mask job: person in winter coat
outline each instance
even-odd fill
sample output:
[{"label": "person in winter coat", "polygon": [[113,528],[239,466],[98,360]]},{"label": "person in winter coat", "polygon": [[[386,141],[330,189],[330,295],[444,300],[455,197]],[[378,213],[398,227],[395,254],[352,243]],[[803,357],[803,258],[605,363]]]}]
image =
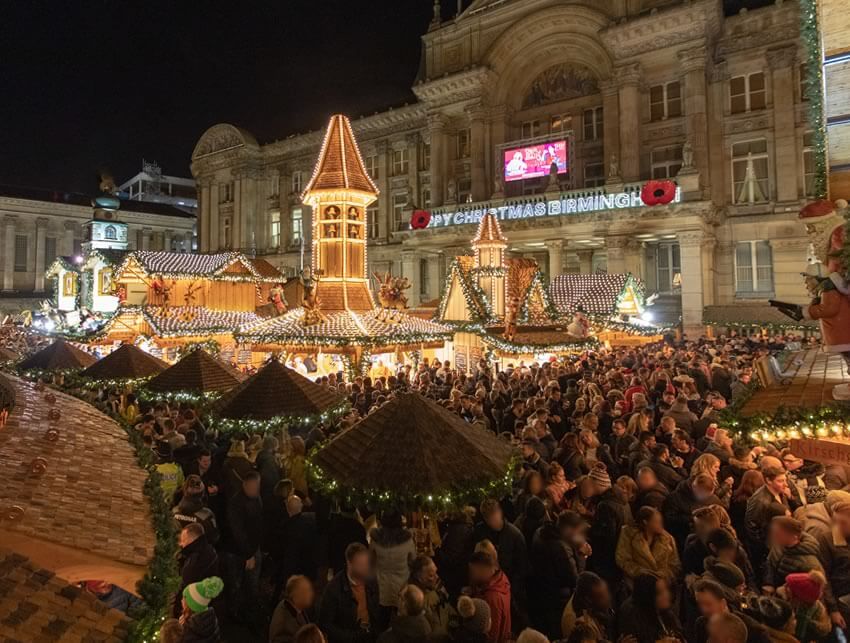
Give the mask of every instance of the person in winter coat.
[{"label": "person in winter coat", "polygon": [[812,536],[804,532],[802,523],[791,517],[781,516],[772,519],[770,527],[770,539],[771,547],[768,556],[763,581],[766,593],[771,593],[783,583],[788,574],[815,570],[824,571],[820,562],[820,549],[817,540]]},{"label": "person in winter coat", "polygon": [[[379,590],[380,606],[389,612],[398,606],[399,591],[406,584],[409,576],[409,563],[416,557],[416,548],[411,532],[403,526],[402,515],[395,511],[385,511],[379,518],[379,527],[370,532],[370,548],[373,556]],[[387,613],[384,620],[388,620]]]},{"label": "person in winter coat", "polygon": [[452,631],[457,624],[458,618],[456,611],[450,600],[448,593],[442,583],[437,572],[437,566],[431,558],[425,555],[419,555],[410,563],[410,575],[409,584],[414,585],[422,591],[425,604],[425,615],[431,627],[432,637],[445,637]]},{"label": "person in winter coat", "polygon": [[346,568],[336,574],[326,587],[323,593],[318,620],[319,625],[328,638],[328,643],[352,643],[373,640],[384,630],[382,611],[380,607],[378,586],[375,580],[369,551],[367,547],[359,543],[353,543],[346,549]]},{"label": "person in winter coat", "polygon": [[846,605],[850,596],[850,544],[850,502],[840,501],[831,505],[832,523],[831,531],[819,533],[816,538],[819,547],[819,557],[829,584],[829,591],[825,593],[824,600],[832,622],[844,629],[850,621],[850,609]]},{"label": "person in winter coat", "polygon": [[421,643],[429,640],[432,632],[431,627],[425,613],[425,601],[423,593],[417,586],[408,584],[401,589],[398,602],[399,606],[398,613],[391,621],[390,628],[378,638],[378,643]]},{"label": "person in winter coat", "polygon": [[669,643],[677,642],[684,643],[684,635],[673,606],[672,594],[668,584],[664,579],[649,573],[641,573],[634,580],[634,591],[631,597],[623,604],[618,616],[618,629],[621,637],[633,637],[637,643],[655,643],[662,641]]},{"label": "person in winter coat", "polygon": [[766,545],[768,528],[772,517],[783,514],[791,515],[792,509],[789,501],[791,494],[784,469],[779,467],[767,466],[762,472],[765,484],[753,494],[747,502],[745,517],[745,542],[751,558],[754,562],[764,559],[767,553]]},{"label": "person in winter coat", "polygon": [[[228,507],[229,540],[228,547],[230,554],[227,558],[228,564],[228,607],[234,615],[256,611],[262,558],[260,548],[263,531],[263,510],[260,495],[260,474],[253,470],[248,472],[241,484],[241,490],[231,498]],[[239,609],[241,605],[245,606],[245,612]]]},{"label": "person in winter coat", "polygon": [[309,613],[313,606],[315,594],[311,581],[303,576],[298,575],[288,578],[284,592],[284,597],[277,606],[274,611],[269,629],[269,643],[294,643],[295,635],[300,629],[311,622]]},{"label": "person in winter coat", "polygon": [[[191,523],[182,529],[179,535],[178,567],[181,577],[181,582],[178,592],[178,597],[182,597],[182,592],[191,584],[212,576],[219,576],[219,560],[217,552],[208,541],[205,535],[203,526],[197,523]],[[180,600],[175,600],[174,616],[179,617],[182,609]]]},{"label": "person in winter coat", "polygon": [[747,607],[745,612],[764,625],[771,643],[800,643],[794,635],[796,628],[796,620],[793,608],[787,601],[773,596],[761,596],[751,595],[746,598]]},{"label": "person in winter coat", "polygon": [[336,574],[345,568],[345,551],[348,545],[355,542],[368,545],[366,531],[356,509],[348,506],[341,506],[339,511],[330,515],[328,530],[328,562],[331,570]]},{"label": "person in winter coat", "polygon": [[459,626],[451,632],[451,642],[456,643],[487,643],[489,639],[489,633],[492,627],[492,621],[490,607],[484,600],[463,596],[458,600],[457,609],[460,619]]},{"label": "person in winter coat", "polygon": [[194,523],[202,525],[207,539],[211,545],[216,545],[219,539],[219,532],[216,517],[211,509],[206,506],[205,500],[204,485],[199,475],[192,474],[187,477],[183,487],[183,494],[179,503],[171,510],[177,530],[183,529],[186,525]]},{"label": "person in winter coat", "polygon": [[567,602],[575,589],[579,573],[584,571],[587,558],[592,551],[584,537],[585,524],[577,512],[565,511],[558,516],[557,523],[548,523],[541,527],[535,536],[532,551],[532,573],[529,585],[529,606],[532,625],[554,639],[560,634],[560,616]]},{"label": "person in winter coat", "polygon": [[[618,485],[613,485],[598,497],[595,515],[588,534],[590,544],[596,552],[611,552],[615,551],[623,526],[632,522],[632,515],[625,490]],[[621,573],[611,555],[601,555],[590,558],[590,565],[596,573],[611,585],[617,583],[621,577]]]},{"label": "person in winter coat", "polygon": [[664,517],[664,522],[670,532],[676,540],[678,546],[683,547],[688,534],[693,530],[693,512],[698,508],[722,503],[714,493],[716,481],[706,474],[699,474],[694,477],[682,481],[665,501],[662,509]]},{"label": "person in winter coat", "polygon": [[510,640],[512,635],[511,622],[511,584],[506,574],[498,568],[497,563],[490,554],[480,551],[472,554],[469,565],[469,578],[471,590],[471,597],[480,599],[487,603],[490,612],[491,624],[487,640],[491,643],[504,643]]},{"label": "person in winter coat", "polygon": [[636,477],[636,481],[638,489],[637,495],[632,505],[633,512],[643,506],[650,506],[655,508],[661,510],[665,501],[670,494],[670,490],[658,481],[654,471],[650,467],[645,467],[638,470]]},{"label": "person in winter coat", "polygon": [[[771,643],[765,628],[754,619],[740,611],[740,601],[729,596],[728,592],[716,581],[707,579],[699,579],[694,585],[693,592],[700,614],[694,625],[692,639],[694,643],[708,643],[710,639],[709,630],[714,630],[712,624],[716,618],[732,615],[740,620],[745,629],[737,639],[742,643]],[[728,641],[736,639],[722,638],[718,640]]]},{"label": "person in winter coat", "polygon": [[617,640],[614,614],[611,597],[608,586],[603,579],[591,572],[584,572],[579,575],[575,591],[566,606],[561,617],[561,637],[566,638],[573,632],[579,620],[588,621],[598,633],[600,639],[611,641]]},{"label": "person in winter coat", "polygon": [[275,587],[273,599],[275,603],[279,600],[280,595],[289,578],[295,575],[302,575],[313,581],[317,576],[318,565],[317,556],[318,529],[315,512],[303,512],[303,500],[294,494],[287,499],[286,505],[288,516],[284,533],[284,541],[280,557],[274,573],[275,581]]},{"label": "person in winter coat", "polygon": [[683,464],[683,459],[671,455],[668,445],[656,444],[651,450],[651,457],[638,465],[638,469],[645,467],[651,468],[654,472],[658,481],[668,488],[675,489],[681,481],[687,477],[687,472],[682,468]]},{"label": "person in winter coat", "polygon": [[215,611],[209,608],[211,601],[219,595],[224,587],[223,581],[218,576],[213,576],[187,586],[182,592],[182,602],[183,612],[180,619],[183,629],[183,643],[217,643],[221,640],[218,622]]},{"label": "person in winter coat", "polygon": [[482,502],[480,509],[482,522],[477,525],[473,535],[473,542],[477,543],[486,539],[493,543],[498,554],[498,566],[507,576],[510,581],[511,595],[515,602],[517,611],[521,611],[521,607],[525,605],[525,590],[529,567],[528,558],[528,548],[521,532],[512,524],[506,521],[499,502],[493,499],[487,499]]},{"label": "person in winter coat", "polygon": [[692,435],[696,424],[699,418],[688,408],[688,399],[680,394],[668,411],[664,412],[664,417],[672,417],[676,422],[676,426],[681,429]]},{"label": "person in winter coat", "polygon": [[[777,592],[779,596],[790,603],[795,612],[796,624],[795,636],[802,642],[819,641],[827,637],[833,629],[833,623],[822,600],[827,583],[826,578],[819,572],[814,570],[807,573],[797,573],[788,575],[783,586]],[[834,626],[842,628],[841,622],[836,622]]]},{"label": "person in winter coat", "polygon": [[539,528],[545,523],[548,514],[545,503],[538,497],[532,496],[525,505],[523,513],[517,519],[514,524],[520,530],[527,545],[530,556],[533,543],[534,536]]},{"label": "person in winter coat", "polygon": [[443,581],[450,596],[453,600],[460,595],[462,588],[466,585],[467,579],[466,565],[475,545],[473,520],[475,513],[474,508],[468,507],[450,514],[447,521],[441,527],[442,542],[435,554],[435,559],[440,577]]},{"label": "person in winter coat", "polygon": [[224,492],[227,499],[231,498],[239,493],[242,487],[242,483],[250,472],[254,471],[254,467],[249,458],[245,448],[245,442],[241,440],[234,440],[231,444],[222,466]]},{"label": "person in winter coat", "polygon": [[634,523],[623,527],[618,541],[615,555],[617,564],[628,581],[633,583],[640,574],[651,573],[666,580],[670,586],[676,579],[680,568],[680,563],[675,542],[670,534],[665,530],[661,514],[655,508],[643,507],[637,512]]}]

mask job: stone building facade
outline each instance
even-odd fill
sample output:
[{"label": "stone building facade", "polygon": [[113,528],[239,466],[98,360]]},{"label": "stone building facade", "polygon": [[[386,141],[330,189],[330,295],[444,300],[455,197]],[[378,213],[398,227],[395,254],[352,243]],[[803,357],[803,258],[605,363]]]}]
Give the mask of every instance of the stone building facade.
[{"label": "stone building facade", "polygon": [[[438,298],[449,258],[467,249],[482,211],[496,210],[514,254],[537,258],[547,275],[590,271],[630,272],[644,279],[650,292],[663,293],[680,305],[686,331],[697,332],[705,306],[765,303],[768,298],[805,300],[801,277],[809,248],[797,213],[811,191],[813,162],[806,116],[805,80],[797,3],[792,0],[724,16],[722,0],[475,0],[452,20],[441,22],[437,12],[424,36],[420,74],[413,87],[418,102],[352,121],[367,168],[382,194],[369,211],[369,260],[374,269],[410,277],[413,305]],[[229,248],[254,251],[291,273],[309,262],[310,212],[299,200],[321,145],[320,131],[261,145],[250,133],[226,123],[205,131],[192,154],[192,172],[198,184],[199,247],[202,251]],[[502,179],[505,150],[555,140],[568,141],[569,172],[507,183]],[[650,178],[671,178],[679,184],[678,199],[669,205],[647,207],[636,196],[642,184]],[[407,224],[413,207],[430,209],[433,221],[427,230],[412,232]]]},{"label": "stone building facade", "polygon": [[[85,238],[85,224],[92,220],[91,196],[47,190],[0,186],[0,288],[3,298],[0,302],[0,310],[16,310],[16,298],[42,297],[51,288],[45,279],[45,270],[60,256],[80,256]],[[125,201],[118,212],[117,219],[128,224],[128,249],[171,250],[193,252],[195,216],[168,204]]]}]

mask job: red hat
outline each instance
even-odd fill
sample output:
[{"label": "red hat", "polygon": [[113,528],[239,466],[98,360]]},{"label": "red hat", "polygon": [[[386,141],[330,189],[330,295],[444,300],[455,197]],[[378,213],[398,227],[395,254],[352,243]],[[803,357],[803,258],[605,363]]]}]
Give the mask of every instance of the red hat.
[{"label": "red hat", "polygon": [[826,199],[821,199],[810,202],[802,208],[799,214],[799,218],[803,219],[823,216],[834,212],[836,208],[834,202]]},{"label": "red hat", "polygon": [[806,604],[813,604],[821,598],[823,587],[823,578],[820,574],[805,572],[801,573],[793,573],[786,575],[785,584],[791,598]]}]

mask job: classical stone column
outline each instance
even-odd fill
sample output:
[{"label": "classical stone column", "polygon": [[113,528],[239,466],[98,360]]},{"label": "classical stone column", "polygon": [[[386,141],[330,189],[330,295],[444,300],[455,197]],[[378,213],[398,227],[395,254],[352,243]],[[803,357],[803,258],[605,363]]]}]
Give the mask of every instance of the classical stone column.
[{"label": "classical stone column", "polygon": [[485,118],[484,110],[478,106],[469,110],[470,126],[471,164],[471,192],[473,201],[483,201],[489,197],[489,188],[485,171],[486,162],[485,141]]},{"label": "classical stone column", "polygon": [[167,251],[171,251],[171,246],[173,231],[167,228],[163,233],[163,250]]},{"label": "classical stone column", "polygon": [[729,75],[726,61],[718,61],[711,66],[709,93],[711,107],[708,113],[709,159],[709,180],[711,200],[718,206],[725,206],[727,198],[727,190],[731,195],[731,186],[729,172],[729,163],[725,156],[723,129],[723,123],[728,97],[728,85]]},{"label": "classical stone column", "polygon": [[774,135],[777,201],[782,202],[791,202],[798,200],[798,193],[800,155],[797,150],[795,132],[794,77],[794,67],[796,59],[796,44],[780,48],[768,50],[766,56],[772,75],[774,127]]},{"label": "classical stone column", "polygon": [[[639,181],[640,177],[640,97],[639,86],[641,78],[641,67],[639,63],[632,63],[617,68],[616,73],[617,82],[619,86],[619,119],[620,155],[619,162],[620,174],[625,182]],[[610,163],[610,159],[606,159],[606,164]]]},{"label": "classical stone column", "polygon": [[432,207],[439,207],[443,205],[445,197],[445,186],[444,179],[446,172],[446,150],[445,117],[441,114],[436,113],[429,116],[428,122],[431,144],[431,174],[430,183]]},{"label": "classical stone column", "polygon": [[233,205],[231,221],[231,249],[238,250],[242,248],[242,230],[241,228],[242,212],[243,175],[239,174],[234,181],[234,186]]},{"label": "classical stone column", "polygon": [[189,253],[193,252],[193,245],[192,247],[193,239],[193,234],[191,231],[187,231],[184,235],[184,242],[183,251]]},{"label": "classical stone column", "polygon": [[4,244],[4,252],[3,267],[4,271],[3,278],[3,291],[10,292],[14,290],[14,270],[15,242],[17,217],[13,215],[6,215],[4,218],[4,233],[5,237]]},{"label": "classical stone column", "polygon": [[593,257],[594,251],[591,249],[586,249],[582,250],[578,250],[576,254],[577,254],[579,261],[579,272],[582,274],[591,274],[592,272]]},{"label": "classical stone column", "polygon": [[640,240],[629,237],[626,241],[624,249],[624,263],[625,271],[638,278],[643,279],[645,259],[644,244]]},{"label": "classical stone column", "polygon": [[620,157],[620,119],[619,88],[615,79],[609,79],[600,83],[603,100],[603,139],[604,153],[603,166],[607,175],[611,159],[615,156]]},{"label": "classical stone column", "polygon": [[36,221],[36,244],[35,267],[35,292],[43,292],[45,289],[44,283],[46,234],[49,221],[48,217],[39,217]]},{"label": "classical stone column", "polygon": [[431,256],[428,259],[428,269],[429,289],[428,296],[429,300],[437,299],[442,291],[443,283],[443,276],[441,268],[441,264],[443,260],[443,255]]},{"label": "classical stone column", "polygon": [[142,236],[142,250],[150,250],[152,233],[152,229],[146,227],[141,230]]},{"label": "classical stone column", "polygon": [[686,137],[692,147],[694,158],[694,165],[700,174],[700,183],[706,186],[709,182],[707,118],[707,98],[706,67],[707,55],[705,47],[697,47],[691,49],[680,51],[678,55],[684,81],[684,92],[683,109],[685,116]]},{"label": "classical stone column", "polygon": [[198,215],[197,219],[198,243],[201,252],[205,252],[209,250],[210,246],[209,236],[210,224],[211,181],[207,178],[203,178],[197,182],[199,197]]},{"label": "classical stone column", "polygon": [[401,254],[402,256],[402,276],[408,278],[411,287],[407,292],[409,306],[413,307],[418,305],[420,301],[420,290],[419,257],[413,250],[403,250]]},{"label": "classical stone column", "polygon": [[559,239],[545,241],[545,243],[548,253],[548,275],[550,279],[562,274],[564,265],[563,261],[564,241]]},{"label": "classical stone column", "polygon": [[213,183],[210,189],[211,199],[210,197],[209,220],[207,239],[208,245],[205,251],[210,252],[215,252],[219,250],[220,222],[219,212],[220,188],[219,184]]},{"label": "classical stone column", "polygon": [[607,254],[607,268],[606,270],[608,274],[621,274],[626,272],[625,255],[625,250],[628,240],[628,236],[610,236],[605,239]]},{"label": "classical stone column", "polygon": [[487,193],[491,198],[500,198],[504,197],[503,160],[500,147],[506,142],[507,134],[507,110],[502,107],[491,111],[489,122],[491,135],[490,142],[491,171],[487,175],[488,184]]},{"label": "classical stone column", "polygon": [[693,338],[703,332],[704,326],[702,322],[704,306],[713,303],[714,263],[715,238],[698,230],[678,234],[681,253],[681,283],[682,316],[684,332]]}]

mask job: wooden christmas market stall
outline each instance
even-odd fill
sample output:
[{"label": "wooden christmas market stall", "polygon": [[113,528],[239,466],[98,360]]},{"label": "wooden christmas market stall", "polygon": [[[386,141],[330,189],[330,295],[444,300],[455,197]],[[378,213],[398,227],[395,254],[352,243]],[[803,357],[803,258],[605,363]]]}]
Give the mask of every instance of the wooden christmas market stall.
[{"label": "wooden christmas market stall", "polygon": [[[245,325],[236,336],[241,342],[252,345],[255,352],[282,351],[288,354],[319,355],[335,354],[344,356],[349,371],[360,372],[369,367],[370,357],[383,353],[421,352],[441,348],[452,332],[444,325],[405,314],[408,303],[403,291],[410,286],[407,280],[380,274],[380,305],[376,305],[369,287],[367,247],[368,229],[366,209],[377,198],[378,190],[366,171],[348,119],[340,114],[331,118],[314,172],[302,196],[303,202],[312,208],[312,264],[301,275],[303,290],[302,305],[279,316]],[[320,356],[317,360],[321,371],[340,370]]]},{"label": "wooden christmas market stall", "polygon": [[81,372],[80,376],[96,383],[113,385],[130,384],[136,384],[164,371],[170,365],[132,344],[124,344],[119,347]]},{"label": "wooden christmas market stall", "polygon": [[225,431],[237,430],[251,432],[268,431],[283,427],[290,429],[307,429],[320,424],[333,421],[349,410],[348,401],[333,390],[315,383],[284,365],[273,356],[259,371],[225,394],[213,404],[211,409],[215,426]]},{"label": "wooden christmas market stall", "polygon": [[18,370],[25,372],[48,372],[53,374],[79,371],[95,363],[98,359],[93,355],[78,348],[71,343],[60,338],[22,361],[17,366]]},{"label": "wooden christmas market stall", "polygon": [[121,302],[115,314],[102,331],[99,342],[137,341],[139,337],[147,338],[149,351],[174,360],[180,347],[192,343],[215,341],[222,347],[222,351],[232,355],[238,350],[232,335],[238,327],[260,320],[257,309],[266,305],[271,288],[282,279],[281,274],[264,261],[253,260],[238,252],[226,252],[211,254],[191,254],[149,251],[135,251],[128,254],[112,274],[113,285]]},{"label": "wooden christmas market stall", "polygon": [[213,356],[199,346],[191,350],[174,364],[145,383],[142,394],[149,397],[159,397],[179,400],[197,400],[201,398],[215,397],[233,388],[247,378],[241,372]]},{"label": "wooden christmas market stall", "polygon": [[313,485],[329,496],[344,500],[348,505],[403,510],[442,511],[470,504],[476,505],[485,498],[496,497],[510,488],[514,472],[515,448],[485,429],[470,424],[437,403],[414,392],[405,392],[397,395],[377,410],[336,436],[309,458],[308,465]]}]

